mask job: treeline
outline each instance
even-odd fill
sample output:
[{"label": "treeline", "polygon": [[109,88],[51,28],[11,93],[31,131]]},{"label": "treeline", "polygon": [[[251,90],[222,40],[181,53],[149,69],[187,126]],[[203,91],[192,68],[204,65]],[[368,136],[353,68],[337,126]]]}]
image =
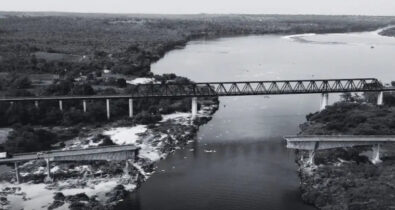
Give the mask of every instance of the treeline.
[{"label": "treeline", "polygon": [[118,73],[139,76],[145,76],[150,74],[150,64],[156,61],[170,50],[183,45],[190,39],[236,35],[278,33],[306,33],[343,32],[372,30],[394,23],[395,19],[388,17],[334,16],[306,16],[256,15],[229,15],[215,16],[205,15],[168,17],[164,16],[157,17],[111,16],[102,17],[96,16],[87,17],[81,16],[50,16],[40,17],[18,16],[14,13],[3,18],[0,27],[2,37],[0,41],[0,71],[17,72],[51,73],[73,75],[87,74],[108,69]]},{"label": "treeline", "polygon": [[319,135],[347,134],[354,135],[395,135],[395,95],[392,93],[384,93],[384,106],[376,106],[377,97],[372,94],[365,94],[365,98],[352,96],[349,94],[342,95],[344,100],[327,107],[326,109],[320,112],[310,114],[306,116],[307,123],[301,125],[302,134]]},{"label": "treeline", "polygon": [[6,142],[0,145],[0,151],[6,151],[10,153],[24,153],[29,152],[42,151],[50,149],[52,145],[58,142],[58,136],[53,132],[43,129],[35,129],[29,126],[15,126],[13,131],[11,131]]}]

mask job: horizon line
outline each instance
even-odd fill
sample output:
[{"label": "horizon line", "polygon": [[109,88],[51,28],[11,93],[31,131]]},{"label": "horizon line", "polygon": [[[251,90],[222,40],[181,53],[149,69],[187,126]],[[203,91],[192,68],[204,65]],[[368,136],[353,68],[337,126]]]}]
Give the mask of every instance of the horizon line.
[{"label": "horizon line", "polygon": [[81,14],[114,15],[153,15],[176,16],[183,16],[206,15],[215,15],[219,16],[224,15],[240,15],[273,16],[279,15],[290,16],[352,16],[373,17],[395,17],[395,15],[381,15],[359,14],[328,14],[306,13],[207,13],[203,12],[191,13],[143,13],[135,12],[137,13],[129,12],[93,12],[71,11],[33,11],[29,10],[29,11],[6,10],[0,10],[0,13],[52,13],[57,14],[55,13],[62,14]]}]

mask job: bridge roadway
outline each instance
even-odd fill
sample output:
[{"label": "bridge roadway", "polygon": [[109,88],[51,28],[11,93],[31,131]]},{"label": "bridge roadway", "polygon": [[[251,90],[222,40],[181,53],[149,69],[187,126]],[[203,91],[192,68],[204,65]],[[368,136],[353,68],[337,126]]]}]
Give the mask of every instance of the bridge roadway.
[{"label": "bridge roadway", "polygon": [[30,102],[34,101],[36,107],[39,108],[39,101],[59,101],[59,110],[63,111],[63,101],[68,100],[82,100],[83,111],[87,113],[87,100],[106,100],[106,111],[107,119],[110,119],[111,112],[110,109],[110,99],[128,99],[129,103],[129,117],[133,117],[133,99],[144,98],[173,98],[192,97],[192,120],[197,116],[197,97],[204,97],[233,96],[258,95],[302,94],[314,94],[321,93],[322,95],[320,111],[328,105],[328,93],[334,93],[357,92],[379,92],[377,103],[379,105],[383,105],[383,91],[395,91],[395,87],[386,88],[376,78],[353,78],[349,79],[327,79],[305,80],[284,80],[262,81],[217,82],[194,83],[180,84],[172,82],[161,84],[142,84],[131,87],[130,94],[118,95],[103,95],[81,96],[51,96],[29,97],[22,97],[0,98],[0,102],[9,102],[12,104],[15,102]]},{"label": "bridge roadway", "polygon": [[138,152],[139,148],[133,145],[125,145],[121,146],[110,146],[89,148],[85,149],[71,150],[55,150],[36,153],[22,153],[13,155],[11,158],[4,159],[0,159],[0,164],[5,163],[23,162],[32,160],[36,160],[41,159],[53,161],[71,161],[96,160],[119,160],[134,159]]},{"label": "bridge roadway", "polygon": [[198,97],[221,96],[256,95],[300,94],[327,93],[358,92],[374,92],[395,90],[395,88],[385,88],[376,78],[354,78],[350,79],[327,79],[305,80],[284,80],[262,81],[248,81],[226,82],[208,82],[198,83],[178,84],[174,83],[158,84],[142,84],[131,87],[131,94],[117,95],[104,95],[82,96],[51,96],[29,97],[20,97],[0,98],[0,102],[36,101],[65,100],[86,100],[109,99],[149,98],[164,97]]},{"label": "bridge roadway", "polygon": [[319,150],[348,147],[359,146],[373,146],[373,154],[371,159],[373,163],[380,163],[380,145],[391,143],[395,143],[395,136],[391,135],[300,135],[298,136],[285,136],[284,138],[287,143],[287,148],[292,149],[305,150],[309,151],[309,162],[314,164],[314,156],[316,151]]}]

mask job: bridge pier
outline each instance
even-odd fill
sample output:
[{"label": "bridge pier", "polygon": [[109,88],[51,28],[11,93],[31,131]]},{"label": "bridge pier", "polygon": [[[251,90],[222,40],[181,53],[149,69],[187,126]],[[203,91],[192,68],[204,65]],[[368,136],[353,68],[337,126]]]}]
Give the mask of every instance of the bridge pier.
[{"label": "bridge pier", "polygon": [[110,99],[106,99],[106,103],[107,117],[108,121],[110,118]]},{"label": "bridge pier", "polygon": [[133,100],[131,97],[129,100],[129,116],[130,118],[133,117]]},{"label": "bridge pier", "polygon": [[20,177],[18,162],[16,162],[14,163],[15,167],[16,180],[18,184],[20,184],[20,180],[21,182]]},{"label": "bridge pier", "polygon": [[307,164],[310,165],[314,165],[315,163],[315,152],[317,151],[313,150],[309,150],[309,154]]},{"label": "bridge pier", "polygon": [[63,104],[62,100],[59,100],[59,107],[60,111],[63,111]]},{"label": "bridge pier", "polygon": [[83,100],[83,110],[85,114],[87,111],[87,104],[86,100]]},{"label": "bridge pier", "polygon": [[380,144],[376,144],[378,145],[374,145],[372,148],[373,151],[372,156],[371,162],[374,164],[377,164],[382,162],[382,160],[380,158]]},{"label": "bridge pier", "polygon": [[328,107],[329,95],[328,93],[322,93],[321,102],[320,111],[324,110],[326,107],[327,105]]},{"label": "bridge pier", "polygon": [[129,178],[130,177],[129,170],[129,166],[130,168],[129,163],[130,160],[128,159],[126,160],[125,161],[125,166],[123,172],[124,172],[123,177],[124,178]]},{"label": "bridge pier", "polygon": [[380,91],[378,95],[377,101],[377,105],[381,106],[382,104],[383,106],[383,91]]},{"label": "bridge pier", "polygon": [[52,182],[53,180],[51,177],[50,164],[50,160],[48,159],[46,159],[47,171],[48,175],[47,173],[47,176],[44,181],[47,182]]},{"label": "bridge pier", "polygon": [[192,114],[192,119],[195,119],[197,114],[197,97],[192,97],[192,112],[191,110]]}]

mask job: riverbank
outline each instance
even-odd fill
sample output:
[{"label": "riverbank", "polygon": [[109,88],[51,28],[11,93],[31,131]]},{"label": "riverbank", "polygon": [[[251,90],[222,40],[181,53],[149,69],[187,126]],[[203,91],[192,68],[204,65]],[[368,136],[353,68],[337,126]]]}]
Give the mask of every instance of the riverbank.
[{"label": "riverbank", "polygon": [[196,134],[199,126],[207,122],[218,108],[218,101],[214,99],[200,100],[201,108],[196,119],[192,122],[190,113],[176,113],[164,115],[160,122],[149,125],[126,126],[121,124],[108,125],[104,128],[91,129],[87,134],[65,142],[65,149],[94,147],[100,145],[108,136],[113,143],[120,145],[132,144],[141,147],[138,161],[130,165],[123,162],[109,162],[95,161],[87,162],[53,163],[50,169],[55,182],[45,183],[46,172],[45,163],[41,161],[31,161],[20,166],[20,171],[23,184],[15,184],[14,170],[2,175],[0,201],[1,209],[76,209],[87,208],[110,209],[137,188],[155,172],[155,163],[164,158],[169,154],[196,140]]},{"label": "riverbank", "polygon": [[35,74],[42,73],[64,76],[86,76],[98,74],[105,70],[124,75],[137,76],[150,76],[150,65],[164,56],[167,52],[184,46],[190,40],[231,36],[267,34],[333,33],[369,31],[395,23],[394,17],[342,16],[288,15],[115,15],[66,13],[34,13],[0,12],[3,17],[0,32],[2,36],[0,43],[0,68],[2,72],[11,72]]},{"label": "riverbank", "polygon": [[[307,152],[298,151],[296,161],[299,166],[298,172],[301,182],[300,186],[302,199],[306,202],[315,206],[320,209],[348,209],[352,210],[363,209],[371,210],[386,209],[391,209],[395,207],[395,182],[393,178],[395,170],[394,145],[383,145],[380,151],[383,163],[373,164],[371,160],[372,147],[360,147],[326,150],[318,151],[315,156],[315,164],[309,164]],[[311,114],[307,116],[307,122],[301,125],[301,134],[308,135],[332,135],[341,134],[364,135],[395,135],[394,125],[395,108],[387,106],[381,107],[360,102],[339,102],[321,112]]]},{"label": "riverbank", "polygon": [[379,34],[384,36],[395,37],[395,27],[390,27],[388,28],[383,29],[385,30],[380,31],[380,32]]}]

